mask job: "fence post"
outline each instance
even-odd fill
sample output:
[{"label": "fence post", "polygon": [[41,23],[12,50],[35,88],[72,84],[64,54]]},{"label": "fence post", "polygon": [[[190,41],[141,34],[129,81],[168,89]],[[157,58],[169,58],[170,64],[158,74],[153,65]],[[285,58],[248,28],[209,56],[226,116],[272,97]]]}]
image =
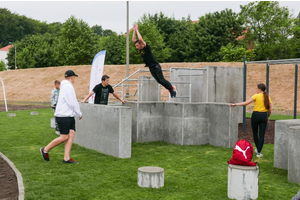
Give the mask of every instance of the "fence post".
[{"label": "fence post", "polygon": [[6,112],[8,111],[7,106],[6,97],[5,93],[5,89],[4,84],[2,79],[0,77],[0,81],[1,79],[3,89],[4,97],[5,104]]},{"label": "fence post", "polygon": [[[248,58],[244,57],[244,81],[243,88],[244,86],[243,91],[243,101],[246,101],[246,80],[247,76],[246,78],[247,68],[247,59]],[[243,106],[243,133],[245,133],[246,125],[246,108],[247,107]]]},{"label": "fence post", "polygon": [[294,119],[298,118],[297,117],[297,93],[298,77],[298,64],[295,64],[295,84],[294,99]]}]

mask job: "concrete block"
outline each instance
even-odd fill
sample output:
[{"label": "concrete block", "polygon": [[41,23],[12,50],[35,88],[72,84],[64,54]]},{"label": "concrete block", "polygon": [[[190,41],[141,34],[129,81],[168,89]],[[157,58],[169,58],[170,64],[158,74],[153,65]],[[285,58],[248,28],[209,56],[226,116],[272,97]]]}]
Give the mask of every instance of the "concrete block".
[{"label": "concrete block", "polygon": [[228,198],[232,199],[241,200],[248,200],[256,199],[258,198],[258,194],[259,172],[259,167],[257,166],[251,166],[233,165],[229,164],[228,169]]},{"label": "concrete block", "polygon": [[33,111],[32,110],[31,115],[39,115],[39,112],[35,111]]},{"label": "concrete block", "polygon": [[121,158],[126,158],[131,157],[131,126],[132,118],[127,116],[133,116],[130,107],[120,106],[112,106],[93,104],[85,104],[80,104],[80,109],[83,114],[83,118],[80,120],[76,118],[76,132],[74,142],[82,146],[99,151],[99,152]]},{"label": "concrete block", "polygon": [[288,180],[299,184],[300,182],[300,161],[299,157],[300,153],[300,146],[299,148],[300,140],[300,126],[291,126],[288,135]]},{"label": "concrete block", "polygon": [[16,117],[16,113],[8,113],[7,116],[10,117]]},{"label": "concrete block", "polygon": [[148,166],[146,167],[142,167],[138,168],[138,184],[140,187],[155,188],[160,188],[164,186],[164,169],[159,167],[154,167]]},{"label": "concrete block", "polygon": [[51,118],[50,121],[50,127],[52,128],[56,128],[55,123],[55,118]]},{"label": "concrete block", "polygon": [[300,126],[300,120],[298,119],[292,119],[290,120],[276,120],[275,123],[275,127],[274,146],[274,167],[285,169],[287,170],[288,168],[288,146],[289,148],[288,141],[288,134],[290,131],[290,127],[295,126]]},{"label": "concrete block", "polygon": [[216,146],[220,146],[229,148],[233,148],[238,138],[238,125],[237,110],[232,108],[225,104],[209,103],[209,143],[212,145]]},{"label": "concrete block", "polygon": [[141,76],[140,79],[140,84],[141,84],[139,93],[140,97],[139,101],[160,101],[161,88],[155,79],[151,76]]}]

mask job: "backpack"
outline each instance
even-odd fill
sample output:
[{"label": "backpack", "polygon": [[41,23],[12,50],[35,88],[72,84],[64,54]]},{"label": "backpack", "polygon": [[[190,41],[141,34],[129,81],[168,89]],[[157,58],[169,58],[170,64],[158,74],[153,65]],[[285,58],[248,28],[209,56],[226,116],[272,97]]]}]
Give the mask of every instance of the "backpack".
[{"label": "backpack", "polygon": [[243,139],[236,142],[233,151],[233,155],[228,164],[240,165],[251,166],[256,166],[256,163],[251,161],[252,160],[253,152],[253,148],[252,144],[248,141],[244,139]]}]

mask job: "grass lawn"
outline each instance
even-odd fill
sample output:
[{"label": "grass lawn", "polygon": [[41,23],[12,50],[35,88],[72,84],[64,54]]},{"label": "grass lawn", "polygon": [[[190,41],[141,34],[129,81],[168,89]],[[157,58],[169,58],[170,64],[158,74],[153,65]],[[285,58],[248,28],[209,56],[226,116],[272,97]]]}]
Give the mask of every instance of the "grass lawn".
[{"label": "grass lawn", "polygon": [[[50,128],[50,120],[54,112],[50,109],[15,111],[17,117],[7,117],[7,112],[0,112],[0,151],[6,155],[15,165],[22,174],[25,190],[25,199],[51,200],[56,199],[81,199],[85,200],[104,199],[185,199],[218,200],[227,199],[227,186],[228,166],[227,161],[232,157],[232,148],[215,147],[211,145],[184,146],[169,144],[164,142],[132,143],[132,157],[127,159],[121,159],[110,156],[73,144],[71,156],[79,165],[62,164],[64,146],[63,144],[50,151],[50,162],[43,161],[38,149],[47,145],[56,135],[54,129]],[[274,199],[283,200],[290,199],[300,190],[300,184],[292,183],[287,180],[287,170],[273,168],[274,145],[266,144],[263,150],[264,157],[258,159],[254,156],[255,161],[259,162],[260,169],[259,184],[259,199],[264,200]],[[137,185],[137,169],[143,166],[158,166],[164,168],[165,172],[164,187],[158,189],[142,188]],[[30,111],[39,111],[39,116],[30,115]]]}]

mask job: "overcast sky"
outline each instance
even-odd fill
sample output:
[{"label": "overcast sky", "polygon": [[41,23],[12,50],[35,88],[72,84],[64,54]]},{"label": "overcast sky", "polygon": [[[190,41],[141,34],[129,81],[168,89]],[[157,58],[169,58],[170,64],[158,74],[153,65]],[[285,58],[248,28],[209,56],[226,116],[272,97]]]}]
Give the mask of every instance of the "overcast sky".
[{"label": "overcast sky", "polygon": [[[91,27],[94,25],[101,25],[103,29],[110,29],[118,33],[126,33],[127,1],[6,1],[0,0],[0,8],[6,8],[12,12],[20,15],[24,15],[30,18],[49,23],[56,22],[64,22],[72,15],[88,23]],[[236,13],[240,13],[240,5],[245,5],[251,1],[129,1],[129,28],[145,14],[153,14],[163,12],[166,16],[171,17],[174,15],[175,19],[187,18],[189,14],[192,20],[198,20],[199,17],[205,15],[206,13],[220,11],[226,8],[232,9]],[[287,6],[294,14],[296,17],[300,11],[300,1],[279,1],[280,6]]]}]

